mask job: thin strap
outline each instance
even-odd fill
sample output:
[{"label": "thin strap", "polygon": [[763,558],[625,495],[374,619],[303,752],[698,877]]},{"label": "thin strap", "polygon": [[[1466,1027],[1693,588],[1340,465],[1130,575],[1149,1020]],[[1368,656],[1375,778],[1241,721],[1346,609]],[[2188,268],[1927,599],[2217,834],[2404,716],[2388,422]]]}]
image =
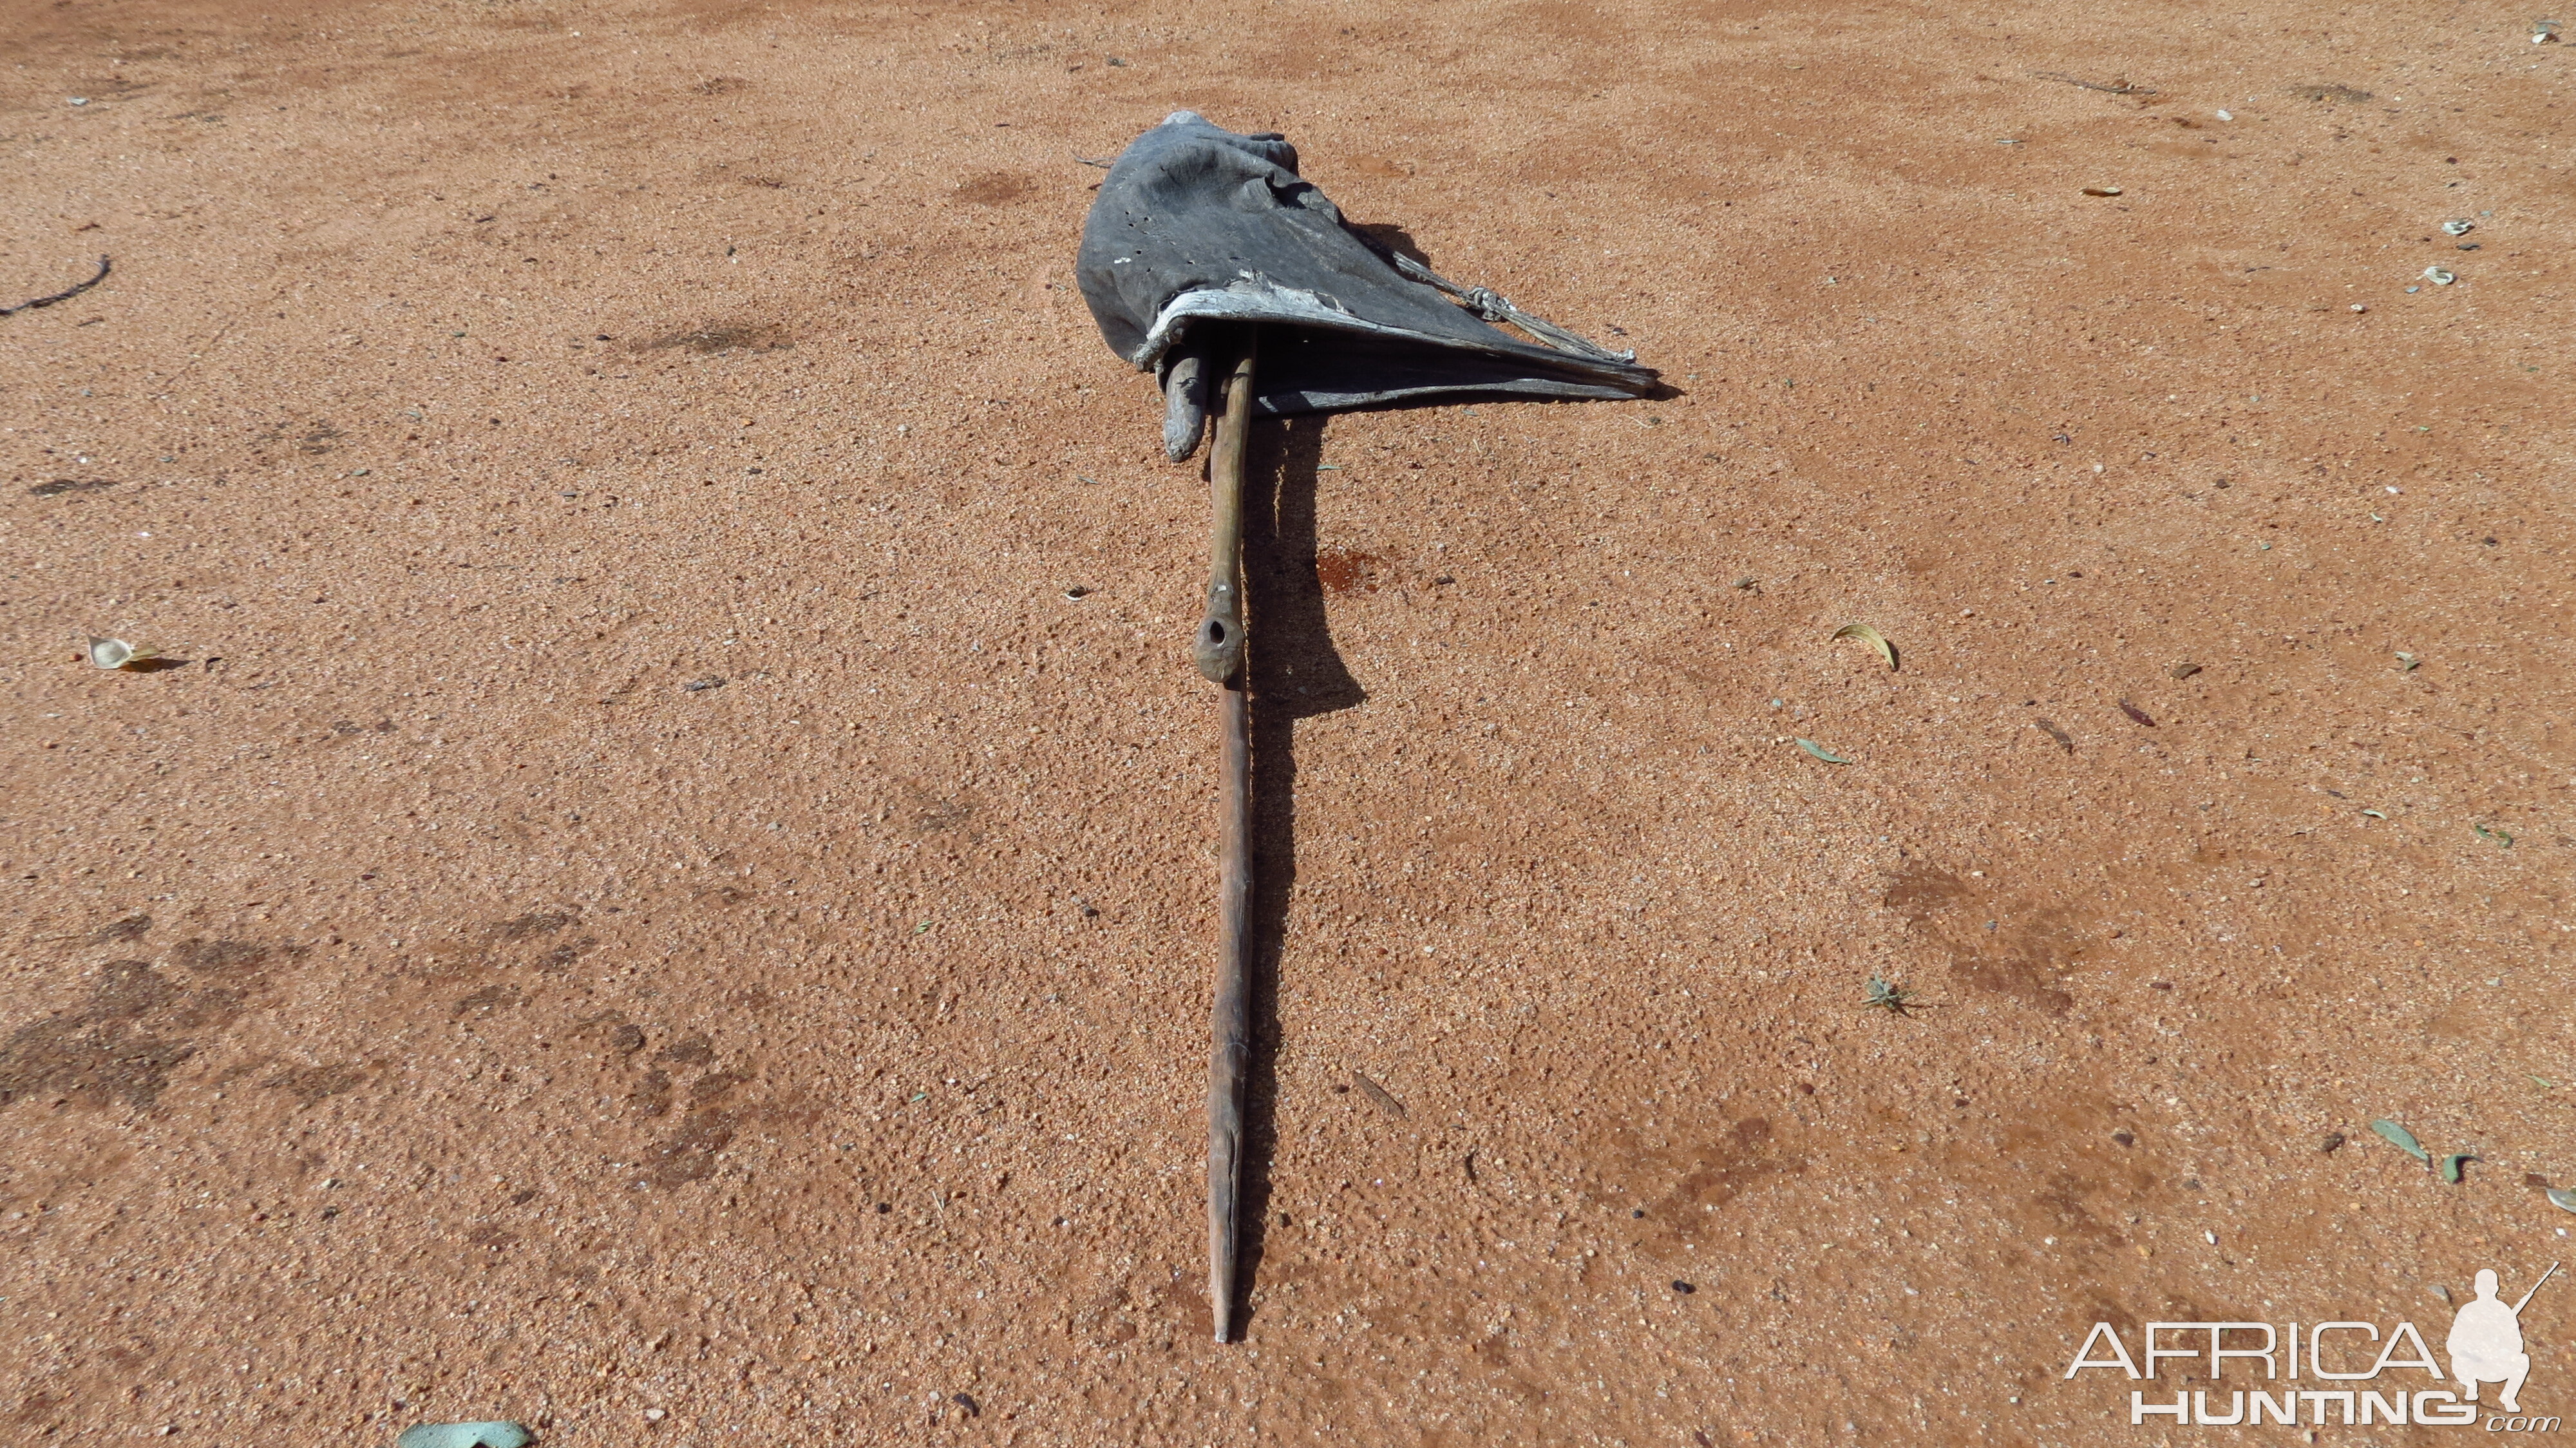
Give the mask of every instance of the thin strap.
[{"label": "thin strap", "polygon": [[1461,300],[1488,322],[1507,322],[1561,350],[1603,361],[1634,363],[1636,352],[1607,350],[1578,335],[1519,309],[1501,295],[1483,287],[1460,287],[1404,253],[1390,249],[1387,253],[1401,274]]}]

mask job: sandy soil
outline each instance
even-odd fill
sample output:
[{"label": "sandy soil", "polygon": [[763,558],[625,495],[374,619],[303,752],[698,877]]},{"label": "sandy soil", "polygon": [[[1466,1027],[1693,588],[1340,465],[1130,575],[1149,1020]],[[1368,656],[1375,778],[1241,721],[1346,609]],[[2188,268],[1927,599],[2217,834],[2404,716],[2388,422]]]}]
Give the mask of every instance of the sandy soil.
[{"label": "sandy soil", "polygon": [[[2062,1375],[2093,1322],[2358,1319],[2441,1334],[2479,1266],[2521,1287],[2576,1246],[2535,1182],[2573,1185],[2570,931],[2570,64],[2512,7],[2147,7],[1488,3],[1239,6],[20,3],[2,18],[0,304],[115,270],[73,301],[0,319],[7,1004],[0,1006],[0,1439],[381,1443],[419,1419],[518,1417],[547,1443],[2148,1443],[2117,1371]],[[1437,264],[1664,368],[1678,395],[1654,403],[1427,408],[1264,428],[1253,545],[1267,964],[1248,1342],[1205,1340],[1200,1113],[1214,900],[1215,703],[1185,655],[1204,566],[1203,485],[1158,457],[1154,392],[1104,351],[1068,279],[1097,157],[1178,106],[1290,134],[1346,212],[1406,230]],[[2525,1310],[2533,1411],[2576,1413],[2576,1280]],[[75,657],[90,632],[163,645],[158,672],[98,672]],[[2472,1163],[2449,1185],[2368,1133],[2379,1116]],[[1916,993],[1910,1016],[1862,1008],[1873,972]],[[2441,1430],[2334,1427],[2320,1441],[2438,1441]],[[1896,641],[1901,672],[1833,630],[1859,620]]]}]

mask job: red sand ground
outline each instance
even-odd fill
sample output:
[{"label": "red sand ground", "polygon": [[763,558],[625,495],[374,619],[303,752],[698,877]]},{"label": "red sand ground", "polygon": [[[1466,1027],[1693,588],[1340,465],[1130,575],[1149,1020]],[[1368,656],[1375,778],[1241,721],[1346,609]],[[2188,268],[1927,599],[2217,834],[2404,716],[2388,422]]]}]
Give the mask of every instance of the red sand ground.
[{"label": "red sand ground", "polygon": [[[2518,1291],[2576,1245],[2532,1178],[2575,1185],[2569,1040],[2570,64],[2515,8],[1601,4],[1328,7],[63,3],[9,7],[0,301],[115,272],[77,300],[4,318],[7,982],[0,1049],[0,1437],[11,1443],[381,1443],[419,1419],[519,1417],[551,1444],[2149,1442],[2116,1371],[2061,1377],[2090,1324],[2410,1318],[2436,1344],[2479,1266]],[[1422,409],[1265,428],[1255,543],[1267,936],[1275,948],[1248,1343],[1212,1346],[1201,1291],[1201,1098],[1214,896],[1214,700],[1185,657],[1204,565],[1202,484],[1158,458],[1153,391],[1104,352],[1068,278],[1096,157],[1177,106],[1290,134],[1355,219],[1403,226],[1435,262],[1667,370],[1667,402]],[[2532,1410],[2576,1416],[2576,1280],[2528,1307]],[[175,667],[108,674],[73,660],[89,632],[164,644]],[[2366,1132],[2381,1115],[2474,1162],[2449,1186]],[[1860,1007],[1873,971],[1919,993],[1911,1019]],[[2444,1430],[2332,1427],[2318,1442],[2435,1442]],[[1832,630],[1857,620],[1895,640],[1901,673]]]}]

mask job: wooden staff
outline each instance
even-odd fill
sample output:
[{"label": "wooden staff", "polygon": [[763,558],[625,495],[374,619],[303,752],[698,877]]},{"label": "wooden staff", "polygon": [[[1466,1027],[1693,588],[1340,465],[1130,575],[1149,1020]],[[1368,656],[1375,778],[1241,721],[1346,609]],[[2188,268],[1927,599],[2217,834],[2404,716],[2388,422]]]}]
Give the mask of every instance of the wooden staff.
[{"label": "wooden staff", "polygon": [[1213,504],[1212,563],[1205,607],[1192,652],[1200,672],[1222,689],[1224,783],[1222,809],[1220,938],[1213,1012],[1208,1104],[1209,1142],[1208,1172],[1209,1292],[1216,1342],[1229,1342],[1233,1332],[1245,1084],[1250,1046],[1250,939],[1252,794],[1249,708],[1241,561],[1244,467],[1252,401],[1256,334],[1246,327],[1239,355],[1226,382],[1209,468]]}]

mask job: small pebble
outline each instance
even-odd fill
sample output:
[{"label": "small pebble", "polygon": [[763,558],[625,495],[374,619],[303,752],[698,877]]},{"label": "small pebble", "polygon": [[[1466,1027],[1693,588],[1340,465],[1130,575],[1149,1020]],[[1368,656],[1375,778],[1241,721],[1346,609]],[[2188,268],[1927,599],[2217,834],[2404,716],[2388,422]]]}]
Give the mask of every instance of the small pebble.
[{"label": "small pebble", "polygon": [[643,1415],[648,1422],[660,1422],[667,1416],[665,1409],[655,1407],[645,1409]]},{"label": "small pebble", "polygon": [[1681,1280],[1675,1280],[1670,1284],[1672,1290],[1678,1294],[1687,1295],[1695,1293],[1696,1289],[1695,1285],[1687,1281]]},{"label": "small pebble", "polygon": [[2232,121],[2234,118],[2231,112],[2225,109],[2220,109],[2214,112],[2215,117],[2222,121]]},{"label": "small pebble", "polygon": [[2097,185],[2082,187],[2082,194],[2097,197],[2116,197],[2122,195],[2122,188],[2117,186]]},{"label": "small pebble", "polygon": [[2345,1144],[2346,1138],[2342,1132],[2329,1132],[2323,1138],[2320,1144],[2320,1152],[2329,1154],[2335,1151]]},{"label": "small pebble", "polygon": [[69,104],[76,106],[86,106],[89,102],[89,98],[83,97],[69,98]]},{"label": "small pebble", "polygon": [[2443,222],[2440,229],[2446,234],[2454,237],[2463,236],[2475,228],[2475,223],[2467,219],[2457,219]]},{"label": "small pebble", "polygon": [[2368,309],[2367,305],[2357,303],[2351,305],[2350,310],[2355,313],[2366,313]]},{"label": "small pebble", "polygon": [[2424,278],[2439,286],[2448,286],[2456,281],[2456,274],[2439,266],[2429,266],[2423,273]]}]

